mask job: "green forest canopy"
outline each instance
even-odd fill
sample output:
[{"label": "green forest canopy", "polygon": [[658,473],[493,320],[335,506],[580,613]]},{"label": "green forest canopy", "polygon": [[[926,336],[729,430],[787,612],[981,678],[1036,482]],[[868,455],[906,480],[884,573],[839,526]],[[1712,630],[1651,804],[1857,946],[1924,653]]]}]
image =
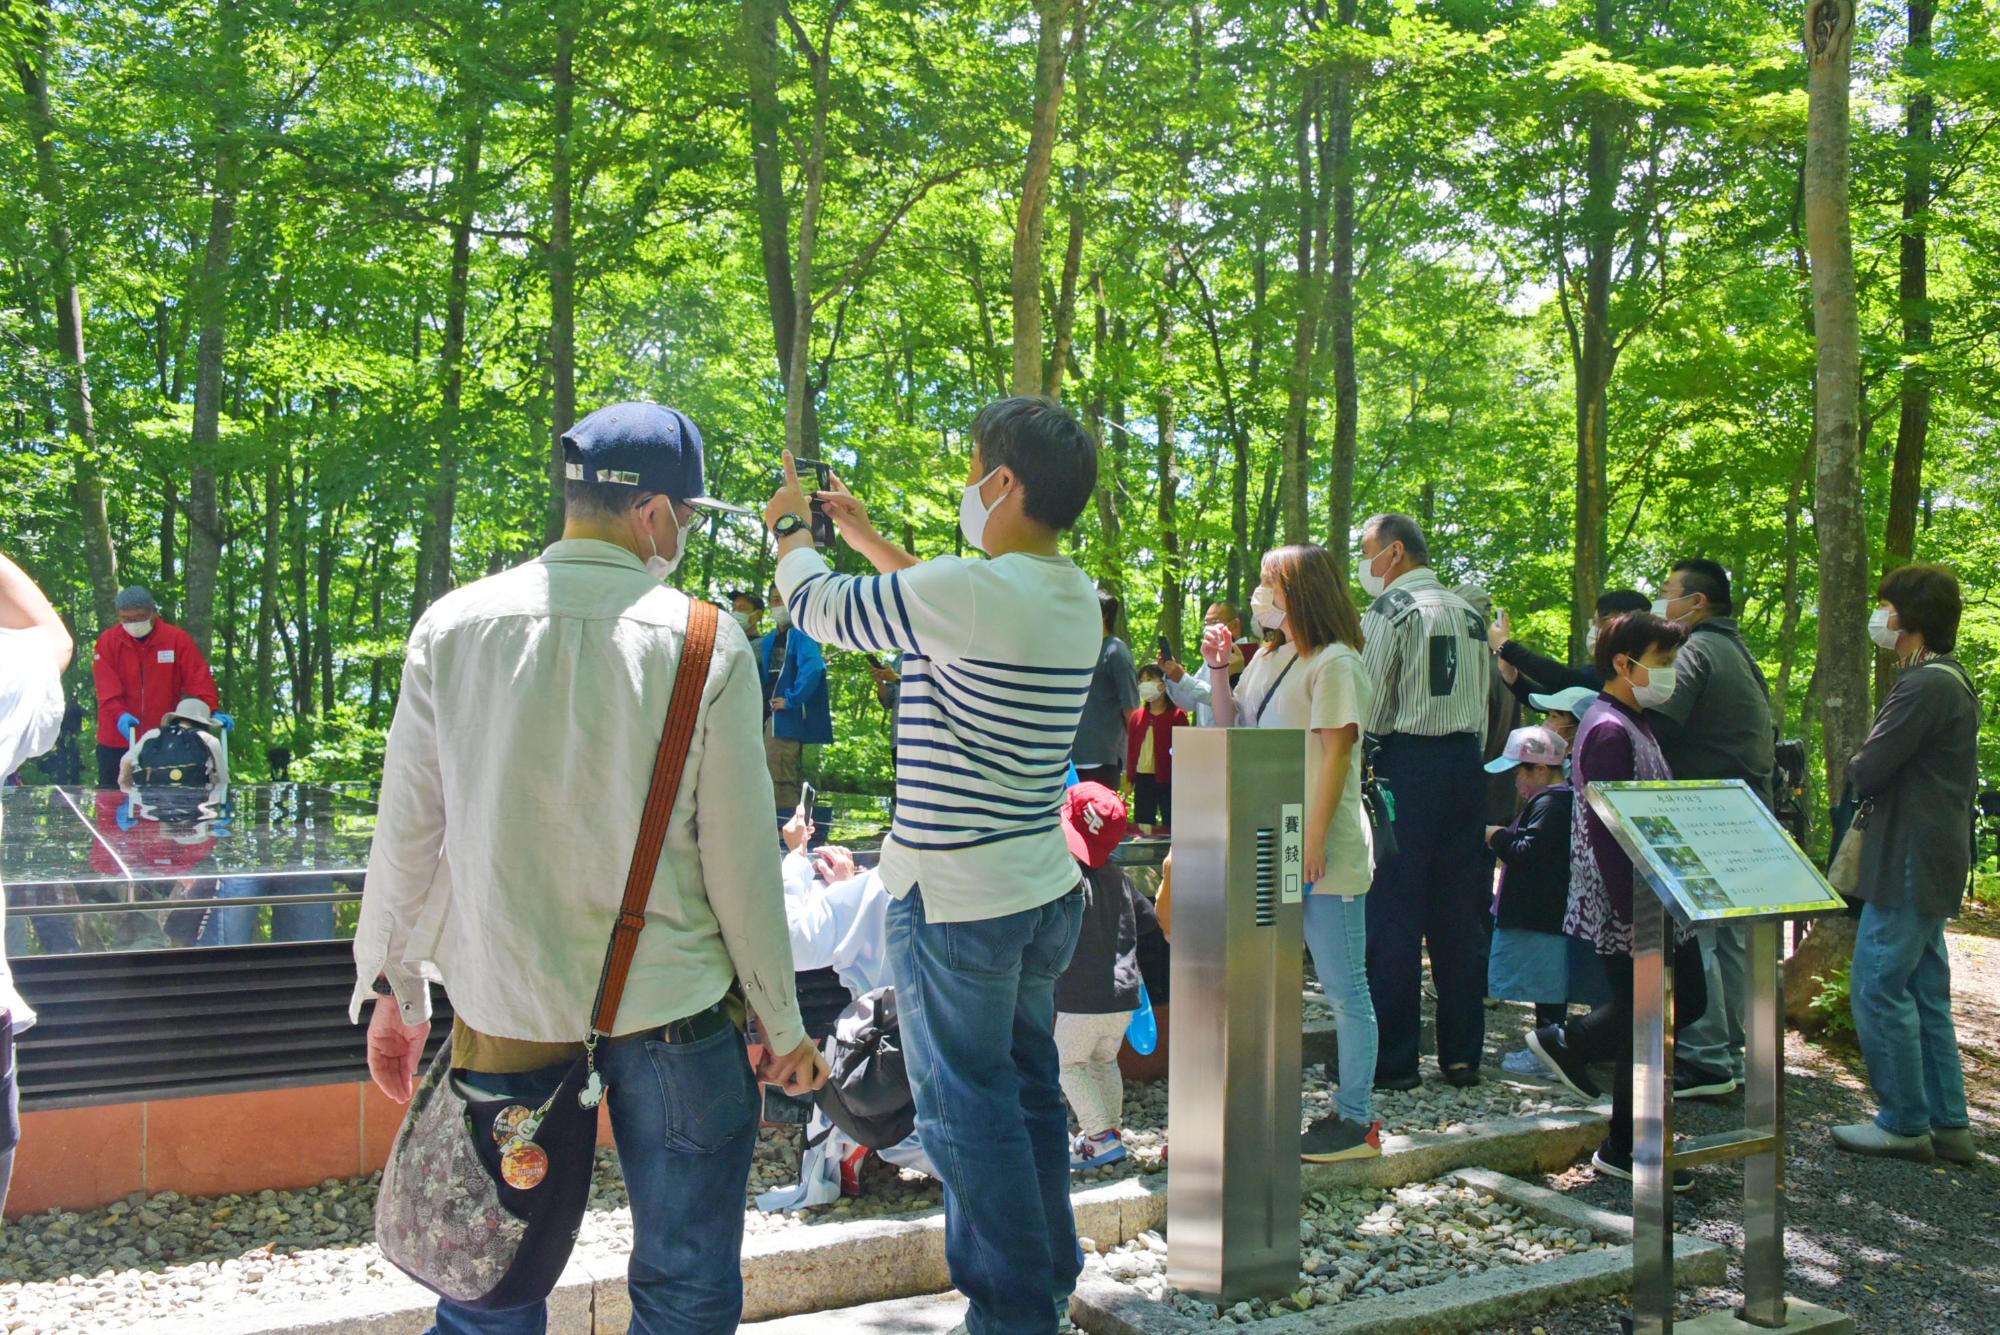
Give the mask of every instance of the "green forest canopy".
[{"label": "green forest canopy", "polygon": [[[644,396],[683,406],[706,432],[715,494],[758,504],[785,442],[827,459],[920,554],[953,550],[968,422],[1003,392],[1054,392],[1084,415],[1104,445],[1103,489],[1074,539],[1079,561],[1126,600],[1132,634],[1190,646],[1206,601],[1242,594],[1264,547],[1301,536],[1350,552],[1357,519],[1388,508],[1421,515],[1444,573],[1488,585],[1524,639],[1561,653],[1598,588],[1657,585],[1679,555],[1723,560],[1793,736],[1817,737],[1812,304],[1801,217],[1806,105],[1800,5],[1652,0],[968,0],[702,0],[93,2],[0,0],[0,412],[0,535],[88,638],[120,583],[145,582],[211,649],[248,773],[267,743],[291,745],[310,776],[366,776],[379,757],[407,628],[438,593],[537,552],[554,524],[551,440],[601,403]],[[1963,649],[1977,679],[1996,677],[2000,386],[2000,62],[1992,0],[1863,4],[1854,45],[1852,206],[1863,337],[1863,439],[1871,569],[1919,558],[1954,564],[1972,602]],[[833,657],[843,739],[822,758],[830,783],[874,787],[886,776],[887,734],[858,665]],[[763,534],[748,521],[702,532],[675,582],[707,594],[769,579]],[[89,703],[87,654],[70,687]]]}]

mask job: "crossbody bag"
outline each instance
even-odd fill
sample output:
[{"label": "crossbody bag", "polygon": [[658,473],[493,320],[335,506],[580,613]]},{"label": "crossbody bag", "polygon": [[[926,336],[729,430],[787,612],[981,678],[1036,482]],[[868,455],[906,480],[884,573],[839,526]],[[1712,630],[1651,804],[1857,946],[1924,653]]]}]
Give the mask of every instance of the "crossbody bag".
[{"label": "crossbody bag", "polygon": [[424,1074],[385,1165],[376,1206],[376,1237],[384,1255],[404,1273],[445,1298],[478,1310],[499,1310],[530,1305],[548,1297],[568,1261],[589,1199],[603,1085],[595,1060],[598,1042],[611,1035],[641,930],[672,807],[678,792],[714,644],[718,613],[712,604],[695,601],[620,908],[606,951],[584,1054],[570,1065],[554,1093],[538,1106],[466,1093],[452,1077],[452,1043],[448,1038]]}]

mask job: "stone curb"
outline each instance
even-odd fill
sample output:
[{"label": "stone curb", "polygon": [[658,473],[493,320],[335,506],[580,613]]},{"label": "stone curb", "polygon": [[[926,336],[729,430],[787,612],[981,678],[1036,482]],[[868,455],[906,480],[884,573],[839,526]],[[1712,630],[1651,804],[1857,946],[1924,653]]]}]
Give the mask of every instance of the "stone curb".
[{"label": "stone curb", "polygon": [[[746,1322],[946,1291],[952,1286],[944,1260],[943,1210],[935,1208],[918,1215],[824,1223],[746,1239],[743,1254]],[[194,1318],[158,1328],[157,1335],[419,1335],[430,1327],[436,1298],[416,1283],[399,1277],[311,1305],[273,1303],[236,1319]],[[622,1257],[576,1255],[550,1298],[549,1335],[590,1335],[626,1331],[632,1315]],[[1079,1191],[1072,1196],[1079,1234],[1108,1249],[1164,1224],[1167,1198],[1164,1174],[1133,1177]]]},{"label": "stone curb", "polygon": [[[1499,1268],[1410,1291],[1257,1322],[1256,1335],[1442,1335],[1478,1329],[1543,1310],[1612,1297],[1629,1289],[1633,1272],[1630,1219],[1485,1169],[1471,1169],[1449,1175],[1560,1226],[1628,1240],[1622,1245],[1533,1265]],[[1093,1262],[1078,1290],[1072,1316],[1088,1335],[1189,1335],[1212,1328],[1105,1276]],[[1730,1253],[1724,1245],[1704,1239],[1676,1235],[1673,1266],[1678,1284],[1713,1284],[1726,1278]]]}]

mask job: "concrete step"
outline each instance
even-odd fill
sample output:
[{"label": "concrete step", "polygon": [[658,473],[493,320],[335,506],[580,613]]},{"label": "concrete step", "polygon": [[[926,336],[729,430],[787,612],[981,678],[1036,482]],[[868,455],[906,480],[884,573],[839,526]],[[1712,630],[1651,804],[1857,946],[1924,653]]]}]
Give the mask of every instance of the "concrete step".
[{"label": "concrete step", "polygon": [[964,1320],[968,1303],[955,1293],[893,1300],[834,1311],[823,1311],[746,1324],[739,1329],[761,1335],[944,1335]]}]

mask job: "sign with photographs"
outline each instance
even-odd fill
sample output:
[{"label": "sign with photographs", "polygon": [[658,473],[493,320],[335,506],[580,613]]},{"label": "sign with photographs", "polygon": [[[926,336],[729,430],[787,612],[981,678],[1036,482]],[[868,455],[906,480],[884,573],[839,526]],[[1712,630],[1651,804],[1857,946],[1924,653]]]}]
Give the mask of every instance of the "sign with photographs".
[{"label": "sign with photographs", "polygon": [[1633,860],[1636,870],[1684,924],[1768,917],[1789,917],[1839,911],[1845,903],[1748,785],[1739,780],[1605,783],[1591,785],[1585,794],[1592,808]]}]

